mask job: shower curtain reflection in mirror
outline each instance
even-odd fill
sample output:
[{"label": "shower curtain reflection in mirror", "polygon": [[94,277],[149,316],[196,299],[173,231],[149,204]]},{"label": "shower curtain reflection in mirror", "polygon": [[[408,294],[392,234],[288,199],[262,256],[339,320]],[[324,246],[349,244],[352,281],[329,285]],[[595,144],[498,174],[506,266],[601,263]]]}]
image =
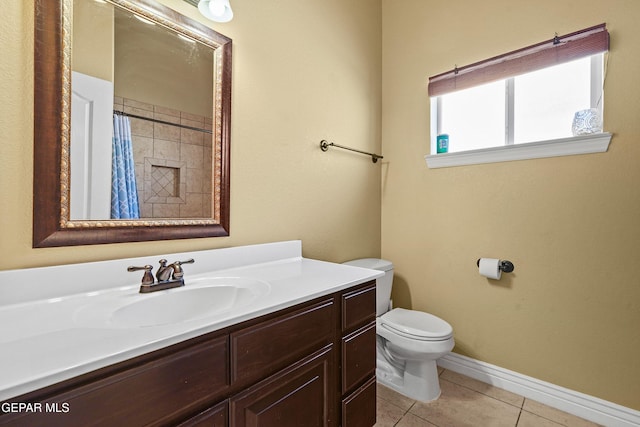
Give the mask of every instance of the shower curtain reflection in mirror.
[{"label": "shower curtain reflection in mirror", "polygon": [[135,171],[133,156],[131,130],[130,121],[128,117],[116,114],[113,114],[112,165],[111,219],[136,219],[140,217]]}]

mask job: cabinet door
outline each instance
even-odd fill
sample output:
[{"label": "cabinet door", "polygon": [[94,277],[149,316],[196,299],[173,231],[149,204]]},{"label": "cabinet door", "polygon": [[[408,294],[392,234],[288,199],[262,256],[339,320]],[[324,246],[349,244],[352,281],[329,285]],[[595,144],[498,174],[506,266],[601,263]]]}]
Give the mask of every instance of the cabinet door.
[{"label": "cabinet door", "polygon": [[240,427],[292,427],[296,426],[316,427],[333,425],[335,393],[335,373],[332,365],[333,355],[332,345],[328,345],[321,350],[253,386],[230,400],[230,425]]}]

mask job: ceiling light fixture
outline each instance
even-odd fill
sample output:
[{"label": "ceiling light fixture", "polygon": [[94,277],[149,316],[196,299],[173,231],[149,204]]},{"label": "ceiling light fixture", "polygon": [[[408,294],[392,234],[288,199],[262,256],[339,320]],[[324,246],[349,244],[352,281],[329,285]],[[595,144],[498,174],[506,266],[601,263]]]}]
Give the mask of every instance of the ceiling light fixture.
[{"label": "ceiling light fixture", "polygon": [[200,0],[198,4],[198,8],[201,14],[206,17],[206,18],[216,22],[229,22],[233,17],[233,12],[230,5],[229,0]]}]

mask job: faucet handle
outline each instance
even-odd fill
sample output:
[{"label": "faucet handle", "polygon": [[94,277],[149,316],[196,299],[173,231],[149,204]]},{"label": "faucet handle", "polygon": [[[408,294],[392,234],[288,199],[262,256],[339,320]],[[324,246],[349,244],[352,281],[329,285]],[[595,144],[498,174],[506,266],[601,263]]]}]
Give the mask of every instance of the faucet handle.
[{"label": "faucet handle", "polygon": [[173,279],[177,279],[178,280],[182,278],[184,274],[183,270],[181,266],[183,264],[192,264],[196,261],[193,259],[189,259],[185,261],[177,261],[173,263],[172,262],[173,270],[173,276],[172,274]]},{"label": "faucet handle", "polygon": [[129,272],[144,270],[145,272],[142,278],[141,284],[144,285],[150,285],[154,283],[154,278],[151,272],[153,268],[151,265],[146,265],[142,267],[130,266],[127,269],[128,273]]}]

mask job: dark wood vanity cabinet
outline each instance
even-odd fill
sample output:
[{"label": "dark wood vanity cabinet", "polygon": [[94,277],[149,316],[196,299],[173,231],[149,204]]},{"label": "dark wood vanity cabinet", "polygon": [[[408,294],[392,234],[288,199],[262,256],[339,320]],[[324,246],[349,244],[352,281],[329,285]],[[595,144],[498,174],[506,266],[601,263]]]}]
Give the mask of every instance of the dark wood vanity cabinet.
[{"label": "dark wood vanity cabinet", "polygon": [[42,412],[0,413],[0,425],[23,426],[165,426],[261,426],[265,427],[304,426],[372,426],[375,422],[375,282],[369,282],[343,291],[307,302],[101,369],[12,399],[8,402],[41,404]]}]

